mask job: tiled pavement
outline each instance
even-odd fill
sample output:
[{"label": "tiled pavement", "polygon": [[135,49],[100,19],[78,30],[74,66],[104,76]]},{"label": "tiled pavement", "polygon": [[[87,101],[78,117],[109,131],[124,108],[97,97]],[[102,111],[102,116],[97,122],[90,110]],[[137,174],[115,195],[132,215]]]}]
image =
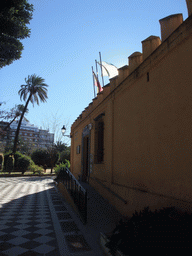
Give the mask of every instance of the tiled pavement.
[{"label": "tiled pavement", "polygon": [[103,253],[96,242],[91,237],[79,220],[71,210],[66,202],[61,197],[58,193],[53,182],[53,177],[7,177],[5,178],[0,178],[0,256],[19,256],[39,256],[43,255],[47,256],[72,255],[91,255],[98,256],[103,255]]}]

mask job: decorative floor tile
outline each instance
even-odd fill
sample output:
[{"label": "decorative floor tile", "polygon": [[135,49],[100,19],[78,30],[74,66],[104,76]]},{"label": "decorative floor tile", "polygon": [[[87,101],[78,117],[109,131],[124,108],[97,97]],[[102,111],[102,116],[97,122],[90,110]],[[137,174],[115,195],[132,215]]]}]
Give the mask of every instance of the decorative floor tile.
[{"label": "decorative floor tile", "polygon": [[52,226],[51,225],[46,223],[42,223],[34,226],[42,229]]},{"label": "decorative floor tile", "polygon": [[8,241],[10,243],[14,245],[19,245],[29,241],[29,239],[24,238],[20,236],[21,237],[17,237]]},{"label": "decorative floor tile", "polygon": [[[28,251],[23,253],[18,256],[44,256],[44,254],[41,254],[30,250]],[[0,254],[0,256],[1,256],[1,255]]]},{"label": "decorative floor tile", "polygon": [[40,229],[36,231],[33,233],[43,234],[41,235],[46,235],[52,232],[52,230],[44,229]]},{"label": "decorative floor tile", "polygon": [[27,250],[18,246],[14,246],[16,247],[11,247],[13,248],[9,249],[2,252],[10,256],[17,256],[22,253],[27,252]]},{"label": "decorative floor tile", "polygon": [[30,227],[30,225],[25,224],[22,224],[14,226],[15,228],[20,229],[25,229]]},{"label": "decorative floor tile", "polygon": [[21,229],[16,229],[18,230],[10,233],[15,236],[21,236],[26,235],[31,232],[29,232],[29,231]]},{"label": "decorative floor tile", "polygon": [[36,241],[29,241],[25,243],[24,243],[21,245],[19,245],[23,248],[28,249],[32,249],[33,250],[41,245],[41,243]]},{"label": "decorative floor tile", "polygon": [[55,248],[51,246],[49,246],[45,244],[41,245],[33,250],[36,252],[41,253],[48,253],[54,250]]},{"label": "decorative floor tile", "polygon": [[6,229],[1,230],[7,234],[11,234],[11,233],[19,230],[20,229],[10,227]]},{"label": "decorative floor tile", "polygon": [[28,219],[20,219],[22,220],[18,220],[15,222],[25,224],[30,222],[30,220]]},{"label": "decorative floor tile", "polygon": [[12,246],[13,245],[7,242],[1,242],[0,245],[0,251],[2,251],[10,249]]},{"label": "decorative floor tile", "polygon": [[5,235],[7,233],[0,231],[0,236]]},{"label": "decorative floor tile", "polygon": [[[58,234],[55,233],[55,221],[57,221],[57,225],[60,225],[62,231],[58,231],[66,235],[66,242],[71,253],[87,251],[91,249],[81,234],[79,229],[72,218],[64,204],[65,201],[61,199],[53,185],[47,186],[48,182],[52,182],[52,179],[47,180],[39,177],[32,177],[30,178],[11,178],[9,183],[7,183],[8,179],[3,179],[6,183],[6,187],[1,191],[3,178],[2,180],[0,177],[0,256],[60,256],[60,253],[57,240]],[[53,213],[50,211],[54,211],[58,218],[52,219]],[[50,210],[49,206],[50,204],[49,199],[54,207]],[[74,234],[70,237],[67,233]],[[45,192],[45,188],[49,190]],[[68,249],[66,246],[64,250]]]},{"label": "decorative floor tile", "polygon": [[45,243],[49,242],[55,238],[52,238],[48,236],[41,236],[33,240],[40,243]]},{"label": "decorative floor tile", "polygon": [[9,228],[9,226],[5,225],[0,225],[0,230],[3,230]]}]

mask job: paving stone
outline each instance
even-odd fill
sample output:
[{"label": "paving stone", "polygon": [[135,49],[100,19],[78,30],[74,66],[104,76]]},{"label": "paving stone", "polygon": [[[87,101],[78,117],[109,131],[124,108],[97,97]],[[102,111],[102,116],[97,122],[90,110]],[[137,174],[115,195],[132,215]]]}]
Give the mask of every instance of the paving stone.
[{"label": "paving stone", "polygon": [[[9,178],[0,178],[0,256],[61,256],[60,252],[62,251],[62,255],[69,255],[74,253],[78,256],[83,255],[78,253],[88,252],[92,250],[86,241],[84,237],[67,209],[65,202],[58,193],[54,187],[53,178],[45,179],[41,177],[11,177]],[[55,223],[60,226],[60,231],[65,242],[57,244],[60,238],[56,232]],[[5,188],[8,193],[4,193]]]}]

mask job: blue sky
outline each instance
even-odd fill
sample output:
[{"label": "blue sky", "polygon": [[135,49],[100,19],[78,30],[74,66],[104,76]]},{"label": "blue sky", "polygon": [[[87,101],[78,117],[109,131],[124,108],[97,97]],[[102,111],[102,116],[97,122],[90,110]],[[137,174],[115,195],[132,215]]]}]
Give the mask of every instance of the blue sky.
[{"label": "blue sky", "polygon": [[[118,68],[128,64],[128,57],[135,51],[142,51],[141,41],[142,41],[151,35],[160,36],[160,29],[159,20],[172,14],[182,13],[184,20],[188,17],[186,4],[185,0],[136,0],[132,1],[128,0],[99,0],[95,1],[87,0],[28,0],[28,2],[34,5],[33,19],[30,21],[31,37],[23,40],[24,48],[21,59],[16,61],[0,70],[0,101],[6,102],[5,108],[10,109],[16,104],[25,104],[20,99],[18,93],[21,84],[25,84],[25,78],[29,75],[35,74],[42,77],[48,85],[48,98],[47,103],[42,103],[38,106],[34,106],[30,103],[28,108],[29,112],[26,117],[33,124],[39,127],[54,129],[55,124],[61,125],[66,124],[67,128],[66,134],[70,134],[70,126],[84,109],[94,99],[93,83],[91,67],[95,67],[95,59],[99,60],[99,52],[101,52],[102,60],[113,64]],[[65,142],[69,143],[69,140],[65,138]],[[108,78],[104,80],[108,84]]]}]

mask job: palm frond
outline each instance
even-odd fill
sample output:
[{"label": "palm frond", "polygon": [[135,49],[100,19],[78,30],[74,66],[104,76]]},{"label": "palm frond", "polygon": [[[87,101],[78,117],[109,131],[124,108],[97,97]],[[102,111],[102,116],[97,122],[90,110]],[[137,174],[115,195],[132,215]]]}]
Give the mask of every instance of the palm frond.
[{"label": "palm frond", "polygon": [[19,91],[20,99],[26,101],[27,98],[30,97],[30,100],[34,107],[34,103],[37,103],[38,106],[41,100],[41,102],[46,102],[47,97],[48,99],[47,92],[47,88],[48,86],[43,78],[38,76],[35,74],[32,75],[27,78],[25,78],[26,85],[21,85],[21,89]]}]

